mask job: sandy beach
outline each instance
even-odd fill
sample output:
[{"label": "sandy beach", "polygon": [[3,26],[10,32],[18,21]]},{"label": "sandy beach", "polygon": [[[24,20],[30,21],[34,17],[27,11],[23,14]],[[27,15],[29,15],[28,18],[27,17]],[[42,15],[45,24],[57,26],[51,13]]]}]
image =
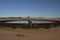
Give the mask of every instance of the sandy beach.
[{"label": "sandy beach", "polygon": [[[5,28],[0,28],[0,40],[60,40],[60,27],[54,27],[56,28],[46,29],[41,29],[43,28],[39,29],[24,29],[16,28],[18,29]],[[24,35],[22,36],[17,36],[18,34],[20,35]]]}]

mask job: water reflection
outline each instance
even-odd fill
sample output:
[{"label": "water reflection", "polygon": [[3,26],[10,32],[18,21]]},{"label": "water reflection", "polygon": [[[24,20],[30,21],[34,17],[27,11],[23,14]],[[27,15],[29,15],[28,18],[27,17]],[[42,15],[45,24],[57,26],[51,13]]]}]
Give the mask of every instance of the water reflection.
[{"label": "water reflection", "polygon": [[33,30],[33,28],[37,29],[42,28],[47,28],[60,26],[60,22],[56,22],[46,21],[32,21],[31,20],[32,24],[29,24],[28,21],[12,21],[10,22],[5,22],[7,23],[2,22],[0,23],[0,27],[7,27],[16,28],[20,28],[27,29],[32,28]]},{"label": "water reflection", "polygon": [[[54,22],[48,21],[30,21],[33,23],[52,23]],[[28,24],[28,21],[14,21],[10,22],[5,22],[8,23],[24,23]]]}]

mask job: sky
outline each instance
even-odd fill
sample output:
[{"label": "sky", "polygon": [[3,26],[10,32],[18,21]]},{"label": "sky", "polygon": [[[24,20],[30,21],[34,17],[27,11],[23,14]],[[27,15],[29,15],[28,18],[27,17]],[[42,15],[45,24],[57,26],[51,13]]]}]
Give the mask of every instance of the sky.
[{"label": "sky", "polygon": [[0,17],[17,17],[21,16],[25,17],[25,16],[38,17],[60,17],[60,0],[0,0]]}]

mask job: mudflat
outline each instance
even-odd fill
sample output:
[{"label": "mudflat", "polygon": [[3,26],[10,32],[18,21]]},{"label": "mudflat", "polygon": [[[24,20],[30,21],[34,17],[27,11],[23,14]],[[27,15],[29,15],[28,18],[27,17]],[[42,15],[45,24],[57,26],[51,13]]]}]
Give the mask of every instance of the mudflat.
[{"label": "mudflat", "polygon": [[0,40],[60,40],[60,27],[54,27],[56,28],[46,29],[41,29],[43,28],[39,29],[24,29],[16,28],[18,29],[5,28],[0,28]]}]

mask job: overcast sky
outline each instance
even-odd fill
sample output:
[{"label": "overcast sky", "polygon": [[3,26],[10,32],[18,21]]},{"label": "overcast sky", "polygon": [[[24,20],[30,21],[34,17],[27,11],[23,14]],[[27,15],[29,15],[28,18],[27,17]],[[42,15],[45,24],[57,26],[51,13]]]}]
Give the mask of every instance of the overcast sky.
[{"label": "overcast sky", "polygon": [[12,16],[10,17],[15,16],[32,16],[39,17],[37,16],[42,17],[60,17],[60,0],[0,0],[0,17],[3,17]]}]

